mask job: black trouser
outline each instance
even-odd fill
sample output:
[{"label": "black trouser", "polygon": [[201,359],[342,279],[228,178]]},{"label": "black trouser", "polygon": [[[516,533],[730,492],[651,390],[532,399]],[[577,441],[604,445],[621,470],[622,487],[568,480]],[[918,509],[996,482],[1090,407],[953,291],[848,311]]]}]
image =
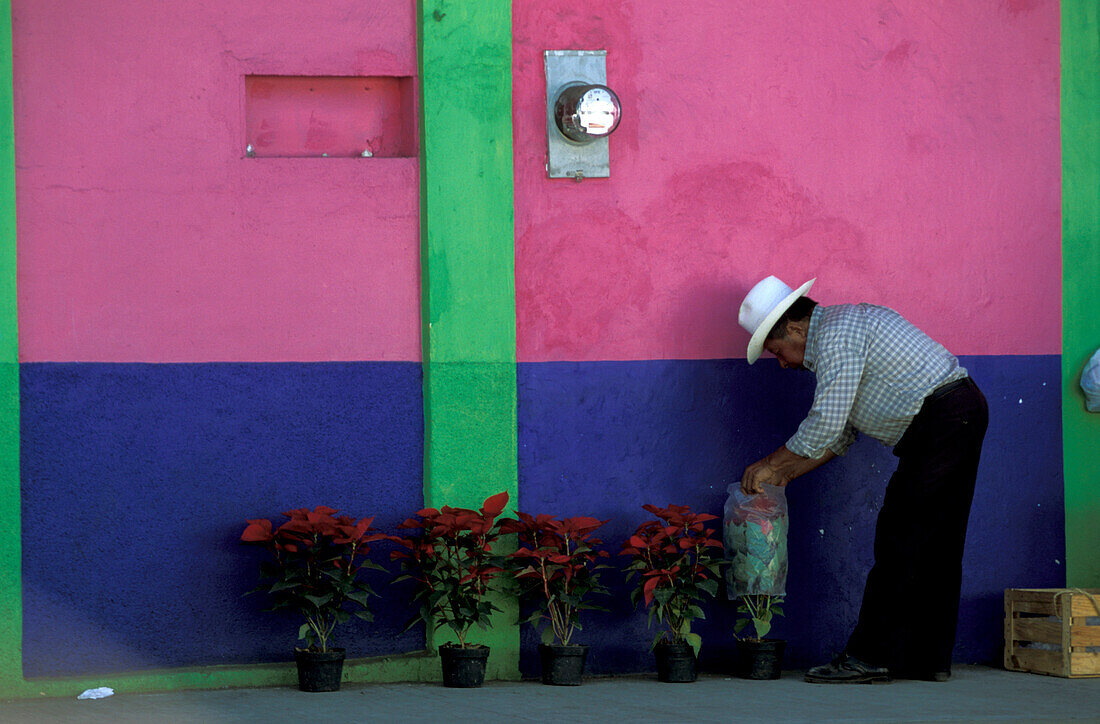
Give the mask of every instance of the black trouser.
[{"label": "black trouser", "polygon": [[900,462],[888,485],[877,523],[874,546],[875,562],[869,573],[857,625],[849,640],[846,652],[866,662],[887,667],[896,675],[922,676],[949,671],[956,632],[965,537],[981,449],[988,422],[987,400],[969,377],[941,394],[930,395],[893,451]]}]

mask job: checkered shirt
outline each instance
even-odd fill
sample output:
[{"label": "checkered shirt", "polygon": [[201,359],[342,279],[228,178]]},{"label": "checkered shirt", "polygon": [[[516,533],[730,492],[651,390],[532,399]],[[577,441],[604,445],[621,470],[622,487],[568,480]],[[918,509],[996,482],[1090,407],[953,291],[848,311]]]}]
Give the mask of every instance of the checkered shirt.
[{"label": "checkered shirt", "polygon": [[854,440],[858,430],[892,447],[899,441],[927,395],[943,384],[967,376],[966,369],[959,366],[957,358],[893,310],[882,306],[860,304],[816,307],[811,315],[803,364],[816,375],[815,397],[809,413],[785,446],[800,456],[819,459],[829,450],[842,456]]}]

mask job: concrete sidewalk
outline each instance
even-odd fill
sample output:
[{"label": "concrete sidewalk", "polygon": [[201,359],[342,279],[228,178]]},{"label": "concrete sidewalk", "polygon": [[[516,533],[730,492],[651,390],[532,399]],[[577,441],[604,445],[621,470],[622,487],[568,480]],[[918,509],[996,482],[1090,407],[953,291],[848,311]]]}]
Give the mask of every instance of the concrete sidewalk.
[{"label": "concrete sidewalk", "polygon": [[1014,722],[1100,721],[1100,679],[1071,680],[1003,671],[985,667],[958,667],[949,683],[898,681],[888,685],[858,686],[815,685],[804,683],[799,672],[789,672],[779,681],[747,681],[706,674],[693,684],[660,684],[652,675],[587,679],[581,687],[549,687],[536,682],[491,682],[479,689],[448,689],[436,684],[346,685],[340,692],[310,694],[287,688],[192,691],[152,694],[119,694],[102,700],[44,699],[0,703],[0,722],[176,723],[187,722],[472,722],[476,724],[499,722],[915,722],[919,721]]}]

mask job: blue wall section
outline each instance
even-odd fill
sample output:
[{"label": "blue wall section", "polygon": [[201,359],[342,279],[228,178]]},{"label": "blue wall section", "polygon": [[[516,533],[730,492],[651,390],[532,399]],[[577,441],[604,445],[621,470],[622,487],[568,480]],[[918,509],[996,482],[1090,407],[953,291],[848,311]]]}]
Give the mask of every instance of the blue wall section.
[{"label": "blue wall section", "polygon": [[[611,521],[600,531],[612,552],[647,514],[641,504],[689,504],[696,510],[721,514],[728,484],[739,480],[743,467],[782,444],[799,423],[813,396],[812,374],[783,370],[771,359],[750,367],[744,360],[519,364],[520,508],[559,515],[593,515]],[[1065,581],[1058,356],[963,357],[962,361],[990,402],[990,423],[969,531],[956,659],[964,661],[994,661],[1000,658],[1004,587],[1061,586]],[[846,455],[789,486],[791,525],[787,617],[778,620],[775,634],[788,640],[788,666],[802,667],[825,661],[843,647],[857,614],[871,554],[875,517],[896,460],[888,448],[863,438]],[[579,642],[591,644],[589,669],[593,674],[652,670],[644,614],[632,611],[620,576],[613,571],[605,578],[616,588],[609,613],[589,613]],[[710,607],[710,618],[698,628],[704,636],[703,665],[716,669],[727,668],[732,656],[732,605],[723,600]],[[526,630],[522,664],[525,675],[536,674],[535,637]]]},{"label": "blue wall section", "polygon": [[[24,612],[24,671],[27,676],[49,676],[209,664],[291,660],[299,622],[286,615],[260,612],[267,604],[262,595],[241,596],[256,584],[259,550],[237,543],[246,518],[269,517],[281,522],[282,510],[326,504],[356,517],[377,515],[375,526],[389,530],[422,505],[423,414],[420,364],[366,362],[302,364],[26,364],[21,367]],[[380,573],[373,586],[388,597],[375,600],[376,624],[355,621],[338,630],[338,642],[354,657],[423,649],[423,629],[401,634],[408,612],[404,596]]]},{"label": "blue wall section", "polygon": [[[255,584],[258,551],[236,542],[246,517],[278,517],[286,508],[327,504],[356,516],[377,514],[376,526],[389,531],[422,504],[423,421],[420,364],[363,362],[304,364],[26,364],[21,367],[24,588],[24,669],[27,676],[55,676],[195,665],[289,660],[298,622],[265,612],[262,596],[240,597]],[[812,399],[812,375],[781,370],[770,359],[751,367],[741,360],[519,364],[520,509],[611,519],[601,532],[612,552],[646,514],[640,505],[676,503],[717,514],[743,467],[785,441]],[[1057,356],[963,358],[990,401],[991,421],[970,525],[957,659],[992,662],[1000,656],[1003,588],[1065,584]],[[819,663],[843,646],[857,612],[870,555],[875,515],[896,460],[887,448],[865,438],[841,459],[792,484],[788,614],[775,628],[789,643],[789,667]],[[644,614],[631,610],[620,573],[609,571],[611,612],[587,614],[580,640],[591,645],[590,672],[611,673],[652,670]],[[400,633],[408,614],[407,593],[377,575],[376,625],[350,623],[338,641],[357,657],[421,649],[423,630]],[[732,652],[732,605],[722,600],[702,625],[704,666],[727,668]],[[535,675],[535,637],[525,628],[522,670]]]}]

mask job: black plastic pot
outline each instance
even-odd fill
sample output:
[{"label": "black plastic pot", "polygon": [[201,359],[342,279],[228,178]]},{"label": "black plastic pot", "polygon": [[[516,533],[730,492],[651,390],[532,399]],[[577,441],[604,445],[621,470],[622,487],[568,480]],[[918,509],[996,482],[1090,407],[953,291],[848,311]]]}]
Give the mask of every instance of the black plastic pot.
[{"label": "black plastic pot", "polygon": [[738,640],[735,668],[735,674],[741,678],[761,680],[780,679],[786,641],[775,639],[763,639],[761,640]]},{"label": "black plastic pot", "polygon": [[552,645],[540,644],[538,648],[540,657],[543,684],[565,686],[576,686],[581,684],[588,649],[587,645]]},{"label": "black plastic pot", "polygon": [[306,692],[326,692],[339,690],[342,676],[342,670],[345,657],[345,648],[335,648],[325,652],[317,652],[295,649],[295,658],[298,672],[299,690]]},{"label": "black plastic pot", "polygon": [[490,651],[489,647],[483,646],[464,648],[444,644],[439,650],[441,660],[443,681],[444,686],[456,688],[474,688],[482,686],[484,681],[487,661]]},{"label": "black plastic pot", "polygon": [[670,643],[662,642],[657,644],[654,650],[657,666],[658,681],[672,683],[689,683],[697,680],[697,662],[695,654],[690,644],[684,643]]}]

